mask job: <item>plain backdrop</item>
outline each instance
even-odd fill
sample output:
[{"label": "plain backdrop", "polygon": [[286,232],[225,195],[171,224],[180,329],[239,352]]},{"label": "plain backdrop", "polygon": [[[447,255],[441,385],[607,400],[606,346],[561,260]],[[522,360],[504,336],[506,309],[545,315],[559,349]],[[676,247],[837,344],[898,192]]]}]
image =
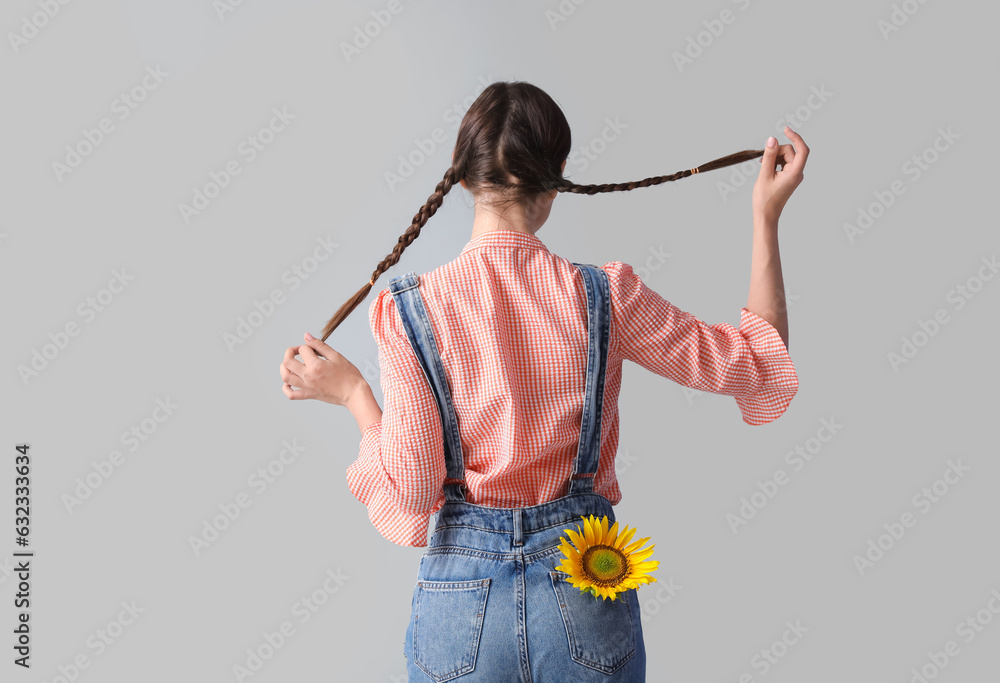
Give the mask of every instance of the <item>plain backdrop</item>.
[{"label": "plain backdrop", "polygon": [[[1000,667],[996,354],[998,296],[996,218],[996,4],[970,2],[581,2],[92,1],[11,0],[1,9],[0,282],[3,309],[0,492],[0,623],[3,681],[403,681],[403,635],[422,548],[396,546],[378,535],[345,483],[345,469],[357,457],[361,432],[344,407],[285,398],[278,369],[286,349],[313,333],[369,278],[447,170],[460,116],[488,82],[523,79],[545,89],[563,109],[574,134],[567,176],[578,183],[622,182],[669,174],[763,143],[789,122],[812,148],[805,178],[780,217],[780,252],[789,305],[790,351],[801,385],[786,413],[766,426],[745,425],[732,397],[693,392],[626,362],[620,404],[618,518],[653,538],[660,582],[640,589],[650,681],[827,682],[981,681]],[[594,196],[560,194],[539,237],[551,251],[577,262],[627,261],[663,297],[706,322],[738,324],[749,281],[754,162],[657,186]],[[15,666],[14,447],[31,443],[31,669]],[[472,196],[457,186],[376,290],[404,271],[426,272],[456,257],[472,234]],[[366,375],[381,402],[377,352],[366,318],[373,293],[328,340]]]}]

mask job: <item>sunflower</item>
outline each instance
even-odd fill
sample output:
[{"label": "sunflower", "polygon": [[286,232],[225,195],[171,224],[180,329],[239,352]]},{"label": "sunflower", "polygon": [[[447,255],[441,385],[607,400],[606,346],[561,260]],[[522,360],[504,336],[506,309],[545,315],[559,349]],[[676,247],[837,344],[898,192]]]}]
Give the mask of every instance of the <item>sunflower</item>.
[{"label": "sunflower", "polygon": [[560,537],[560,547],[565,557],[556,569],[568,574],[566,580],[583,592],[589,590],[596,597],[616,599],[615,594],[657,581],[647,573],[658,568],[659,561],[645,561],[653,552],[655,544],[645,549],[639,550],[650,538],[646,537],[629,544],[636,530],[627,527],[619,535],[617,521],[609,529],[607,515],[600,520],[591,515],[583,518],[583,531],[577,524],[577,531],[565,529],[574,545],[569,544],[565,537]]}]

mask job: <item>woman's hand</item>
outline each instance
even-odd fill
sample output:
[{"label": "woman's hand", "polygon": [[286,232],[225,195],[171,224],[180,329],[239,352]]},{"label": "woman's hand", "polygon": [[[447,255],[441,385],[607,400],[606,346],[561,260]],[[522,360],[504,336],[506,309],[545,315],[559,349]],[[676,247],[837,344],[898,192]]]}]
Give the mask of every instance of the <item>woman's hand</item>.
[{"label": "woman's hand", "polygon": [[[794,144],[778,145],[771,147],[765,147],[761,162],[762,166],[753,190],[753,210],[755,215],[770,220],[776,221],[789,197],[803,179],[803,170],[810,150],[799,135],[786,125],[785,133]],[[783,166],[779,172],[776,167],[779,162]]]},{"label": "woman's hand", "polygon": [[[306,344],[296,347],[290,347],[286,350],[284,360],[279,367],[281,377],[285,383],[281,389],[289,399],[315,399],[337,405],[346,405],[357,390],[367,386],[367,382],[356,366],[324,342],[305,333]],[[296,360],[296,355],[300,355],[303,361]]]}]

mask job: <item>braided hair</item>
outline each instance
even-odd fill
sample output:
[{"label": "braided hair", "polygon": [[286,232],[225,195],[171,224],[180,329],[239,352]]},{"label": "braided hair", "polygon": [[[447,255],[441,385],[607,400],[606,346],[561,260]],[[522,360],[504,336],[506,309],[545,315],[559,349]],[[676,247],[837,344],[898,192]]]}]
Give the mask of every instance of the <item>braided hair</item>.
[{"label": "braided hair", "polygon": [[435,214],[453,185],[462,181],[472,193],[494,189],[504,198],[499,204],[531,202],[543,194],[553,191],[590,195],[605,192],[626,191],[673,181],[699,173],[738,164],[762,156],[765,150],[745,150],[672,174],[623,183],[579,185],[562,178],[562,165],[571,150],[570,128],[562,111],[552,98],[538,87],[523,81],[508,82],[498,81],[485,88],[466,113],[459,128],[452,163],[425,203],[418,211],[392,250],[376,267],[369,281],[341,306],[324,327],[321,339],[325,341],[341,323],[366,297],[380,276],[398,262],[403,252],[418,236],[429,218]]}]

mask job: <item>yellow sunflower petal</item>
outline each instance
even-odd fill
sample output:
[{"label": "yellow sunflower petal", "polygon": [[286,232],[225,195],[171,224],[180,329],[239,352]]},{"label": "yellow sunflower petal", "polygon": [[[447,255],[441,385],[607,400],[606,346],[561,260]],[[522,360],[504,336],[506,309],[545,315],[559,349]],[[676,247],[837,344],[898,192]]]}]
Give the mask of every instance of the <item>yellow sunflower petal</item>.
[{"label": "yellow sunflower petal", "polygon": [[609,521],[607,516],[604,516],[600,521],[599,525],[600,529],[600,539],[599,543],[607,545],[608,530],[609,526]]},{"label": "yellow sunflower petal", "polygon": [[649,571],[657,569],[659,565],[659,561],[652,560],[645,562],[641,562],[632,565],[632,573],[640,572]]},{"label": "yellow sunflower petal", "polygon": [[593,545],[600,545],[602,535],[600,521],[595,517],[591,514],[590,521],[590,527],[593,534]]},{"label": "yellow sunflower petal", "polygon": [[630,562],[640,562],[644,560],[653,554],[654,549],[652,546],[647,549],[637,552],[633,553],[629,555]]},{"label": "yellow sunflower petal", "polygon": [[625,529],[622,531],[617,540],[616,548],[623,549],[625,545],[629,542],[635,533],[636,529],[631,529],[626,525]]},{"label": "yellow sunflower petal", "polygon": [[558,568],[571,578],[577,578],[582,575],[581,568],[578,563],[564,562],[565,563]]},{"label": "yellow sunflower petal", "polygon": [[616,541],[617,543],[618,522],[616,521],[610,528],[605,537],[605,543],[610,546],[617,548]]},{"label": "yellow sunflower petal", "polygon": [[628,555],[638,549],[642,546],[649,541],[650,537],[645,537],[629,545],[622,550]]},{"label": "yellow sunflower petal", "polygon": [[583,525],[584,523],[584,536],[588,546],[595,545],[594,531],[590,524],[590,520],[585,519]]},{"label": "yellow sunflower petal", "polygon": [[583,552],[586,548],[585,542],[581,534],[571,529],[565,529],[566,532],[573,543],[580,552]]}]

